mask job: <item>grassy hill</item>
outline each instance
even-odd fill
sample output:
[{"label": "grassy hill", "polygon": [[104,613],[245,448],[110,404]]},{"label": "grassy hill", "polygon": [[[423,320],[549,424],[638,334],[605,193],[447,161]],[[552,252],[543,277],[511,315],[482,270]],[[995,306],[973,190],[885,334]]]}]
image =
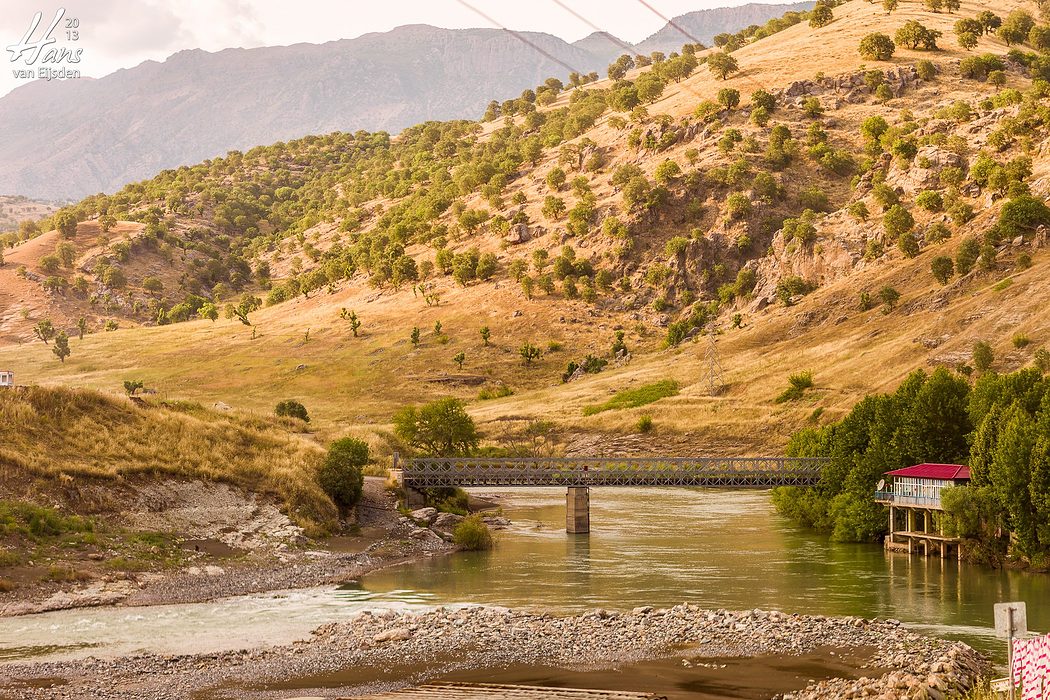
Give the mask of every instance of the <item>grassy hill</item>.
[{"label": "grassy hill", "polygon": [[[967,366],[976,340],[993,344],[999,369],[1023,366],[1048,339],[1048,248],[1038,246],[1041,211],[1019,228],[999,226],[1006,203],[1046,199],[1048,105],[1042,58],[987,33],[970,52],[957,45],[952,26],[987,7],[970,1],[951,14],[907,0],[889,14],[878,4],[852,0],[835,8],[827,26],[785,22],[774,35],[750,42],[747,32],[731,42],[739,70],[722,79],[701,63],[683,78],[682,58],[630,69],[621,81],[606,80],[492,107],[488,121],[423,124],[400,134],[333,134],[257,149],[173,171],[69,209],[81,223],[66,230],[72,263],[48,270],[40,265],[63,241],[58,231],[16,245],[0,270],[0,365],[16,370],[20,381],[115,390],[124,379],[140,378],[165,397],[229,404],[263,414],[284,397],[305,402],[323,439],[351,430],[381,436],[399,406],[451,394],[467,399],[490,439],[512,441],[533,421],[552,421],[560,433],[634,433],[644,414],[655,422],[652,450],[690,452],[776,451],[798,426],[842,415],[865,392],[890,388],[916,366]],[[857,44],[872,31],[894,36],[910,20],[942,33],[933,52],[899,47],[888,62],[863,58]],[[679,392],[650,404],[584,415],[619,392],[674,379]],[[62,364],[31,331],[45,317],[70,333],[81,316],[91,332],[72,341],[72,355]],[[610,357],[618,329],[633,359],[569,383],[560,381],[569,361]],[[962,261],[973,244],[983,259],[941,285],[930,272],[935,257]],[[798,400],[776,403],[791,374],[812,371],[815,385]],[[243,305],[248,321],[196,319],[210,306]],[[711,396],[712,336],[727,388]],[[989,81],[974,56],[997,55],[1004,71]],[[725,87],[739,91],[741,104],[728,108],[716,102]],[[528,341],[544,355],[527,367],[518,351]],[[997,13],[1023,8],[1038,16],[1035,4],[1009,1]],[[893,199],[914,221],[901,232]],[[763,116],[760,89],[774,97],[775,108]],[[363,323],[356,336],[346,316],[352,310]],[[631,104],[643,87],[651,99]]]}]

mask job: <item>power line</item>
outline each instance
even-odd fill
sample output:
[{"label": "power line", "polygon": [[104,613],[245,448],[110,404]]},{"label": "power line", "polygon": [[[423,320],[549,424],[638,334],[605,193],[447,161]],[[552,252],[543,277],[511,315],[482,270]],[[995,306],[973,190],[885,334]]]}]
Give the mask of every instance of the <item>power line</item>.
[{"label": "power line", "polygon": [[697,44],[704,44],[701,42],[680,26],[672,19],[665,16],[645,0],[636,0],[641,4],[647,8],[693,42]]},{"label": "power line", "polygon": [[491,24],[507,32],[523,43],[529,46],[542,55],[566,69],[571,73],[576,73],[582,75],[586,75],[587,71],[580,71],[562,60],[554,56],[518,32],[510,29],[465,0],[455,0],[461,5],[472,11],[483,18]]}]

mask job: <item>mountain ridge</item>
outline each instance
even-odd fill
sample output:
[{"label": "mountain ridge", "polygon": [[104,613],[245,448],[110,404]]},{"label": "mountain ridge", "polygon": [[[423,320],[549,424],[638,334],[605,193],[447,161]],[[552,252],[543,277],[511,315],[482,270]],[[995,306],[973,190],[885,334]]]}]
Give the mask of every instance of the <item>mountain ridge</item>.
[{"label": "mountain ridge", "polygon": [[[567,79],[562,62],[584,73],[603,70],[623,49],[615,42],[595,33],[573,44],[545,32],[520,32],[559,61],[550,61],[502,29],[447,29],[410,23],[391,30],[315,44],[301,42],[285,46],[225,49],[215,52],[185,48],[161,62],[150,60],[96,79],[23,85],[0,99],[0,123],[7,124],[9,137],[0,143],[0,192],[50,199],[64,199],[111,191],[166,169],[273,142],[333,131],[384,130],[394,133],[422,121],[479,117],[489,100],[511,98],[552,75]],[[744,13],[749,22],[759,6],[771,17],[784,11],[781,5],[746,6]],[[668,35],[660,50],[678,49],[685,37]],[[40,114],[48,114],[48,130],[39,130]]]}]

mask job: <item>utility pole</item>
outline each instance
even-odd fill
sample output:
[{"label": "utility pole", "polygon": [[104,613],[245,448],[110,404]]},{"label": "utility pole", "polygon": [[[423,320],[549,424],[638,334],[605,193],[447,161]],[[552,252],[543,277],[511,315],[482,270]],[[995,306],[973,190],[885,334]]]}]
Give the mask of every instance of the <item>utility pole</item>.
[{"label": "utility pole", "polygon": [[726,387],[724,376],[724,369],[721,363],[717,346],[716,339],[717,329],[712,329],[708,334],[709,341],[706,354],[707,376],[710,395],[715,396],[721,395],[725,391]]}]

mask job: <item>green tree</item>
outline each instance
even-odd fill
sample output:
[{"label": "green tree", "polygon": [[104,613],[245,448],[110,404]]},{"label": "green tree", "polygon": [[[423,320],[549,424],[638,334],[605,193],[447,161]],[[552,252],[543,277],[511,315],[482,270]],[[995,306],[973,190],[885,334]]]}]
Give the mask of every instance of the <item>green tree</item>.
[{"label": "green tree", "polygon": [[916,20],[909,20],[896,31],[894,38],[896,44],[905,46],[910,49],[937,50],[937,39],[943,34],[938,30],[928,28]]},{"label": "green tree", "polygon": [[480,335],[482,339],[484,346],[489,346],[491,333],[488,326],[483,326],[480,330]]},{"label": "green tree", "polygon": [[417,327],[413,327],[410,336],[410,340],[414,348],[419,346],[420,341],[420,329]]},{"label": "green tree", "polygon": [[909,211],[899,204],[893,204],[886,212],[884,216],[883,223],[884,229],[889,236],[894,239],[898,238],[903,234],[910,233],[914,227],[915,223],[913,217]]},{"label": "green tree", "polygon": [[291,399],[287,399],[279,402],[275,407],[275,415],[282,417],[289,417],[296,418],[305,422],[311,422],[306,408],[301,402]]},{"label": "green tree", "polygon": [[369,447],[365,442],[354,438],[347,437],[331,442],[324,460],[319,467],[317,478],[320,486],[336,505],[343,509],[351,508],[360,498],[364,484],[363,468],[371,462]]},{"label": "green tree", "polygon": [[551,190],[558,191],[563,187],[566,181],[566,175],[563,169],[559,167],[554,167],[547,175],[545,179],[548,186]]},{"label": "green tree", "polygon": [[940,283],[945,286],[954,274],[954,263],[950,257],[942,255],[934,258],[931,262],[931,271],[934,277]]},{"label": "green tree", "polygon": [[980,245],[976,238],[970,237],[963,241],[956,253],[955,264],[956,269],[959,275],[965,275],[972,271],[977,261],[980,254]]},{"label": "green tree", "polygon": [[895,51],[895,45],[892,39],[887,35],[880,33],[872,33],[865,36],[861,41],[859,45],[859,52],[864,59],[868,60],[887,61],[891,59]]},{"label": "green tree", "polygon": [[720,77],[724,80],[727,80],[729,75],[738,71],[738,64],[735,58],[727,52],[715,52],[709,56],[707,63],[710,71],[715,75]]},{"label": "green tree", "polygon": [[984,341],[979,341],[974,344],[972,351],[972,358],[975,368],[981,372],[985,372],[990,369],[994,361],[994,352],[990,344]]},{"label": "green tree", "polygon": [[43,319],[36,324],[33,329],[35,335],[47,345],[56,336],[57,332],[52,323],[49,319]]},{"label": "green tree", "polygon": [[809,14],[809,23],[811,27],[816,28],[824,27],[833,21],[833,12],[831,7],[825,3],[818,1]]},{"label": "green tree", "polygon": [[55,344],[52,351],[56,357],[58,357],[63,364],[66,357],[70,355],[69,339],[65,331],[60,331],[55,338]]},{"label": "green tree", "polygon": [[999,38],[1006,42],[1008,46],[1014,44],[1023,44],[1028,38],[1030,32],[1035,25],[1035,21],[1032,16],[1023,10],[1014,10],[1007,17],[1000,26],[997,31]]},{"label": "green tree", "polygon": [[736,108],[740,102],[740,94],[738,90],[731,88],[723,88],[718,91],[717,98],[718,102],[725,108],[730,110]]},{"label": "green tree", "polygon": [[465,353],[459,351],[453,358],[453,362],[456,363],[459,369],[462,370],[465,359]]},{"label": "green tree", "polygon": [[530,366],[534,361],[539,359],[542,355],[542,351],[538,348],[527,341],[519,348],[519,354],[523,359],[525,365]]},{"label": "green tree", "polygon": [[409,406],[398,412],[393,418],[395,434],[413,448],[428,455],[453,457],[469,455],[477,448],[480,437],[473,420],[466,411],[462,401],[449,397],[419,407]]},{"label": "green tree", "polygon": [[83,340],[85,334],[86,334],[88,325],[87,321],[85,317],[79,317],[77,323],[78,334],[80,340]]},{"label": "green tree", "polygon": [[142,380],[124,380],[122,385],[127,396],[133,396],[145,386]]},{"label": "green tree", "polygon": [[901,297],[901,293],[891,286],[884,286],[879,292],[879,297],[884,306],[884,311],[891,311],[895,308]]},{"label": "green tree", "polygon": [[887,15],[891,13],[897,9],[899,5],[899,0],[882,0],[882,5]]},{"label": "green tree", "polygon": [[72,210],[65,209],[56,214],[53,220],[55,227],[62,238],[72,238],[76,236],[78,221],[76,214]]},{"label": "green tree", "polygon": [[217,306],[211,302],[206,302],[198,309],[197,313],[200,318],[209,320],[213,322],[218,319],[219,314]]}]

